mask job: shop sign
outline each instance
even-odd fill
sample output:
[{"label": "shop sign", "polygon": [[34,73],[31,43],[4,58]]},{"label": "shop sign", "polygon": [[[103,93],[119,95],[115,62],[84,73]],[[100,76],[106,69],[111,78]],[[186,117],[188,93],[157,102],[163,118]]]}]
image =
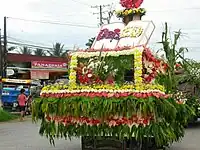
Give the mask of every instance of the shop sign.
[{"label": "shop sign", "polygon": [[56,62],[42,61],[32,61],[32,68],[47,68],[51,69],[49,68],[54,69],[52,68],[62,69],[67,68],[67,63],[63,62]]}]

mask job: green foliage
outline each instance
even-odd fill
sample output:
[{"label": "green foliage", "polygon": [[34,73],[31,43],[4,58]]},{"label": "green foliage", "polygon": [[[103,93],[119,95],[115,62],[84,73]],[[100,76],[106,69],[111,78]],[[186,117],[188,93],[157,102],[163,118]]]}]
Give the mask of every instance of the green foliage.
[{"label": "green foliage", "polygon": [[16,116],[9,113],[10,112],[4,111],[4,110],[0,108],[0,122],[8,121],[11,120],[16,119]]},{"label": "green foliage", "polygon": [[195,96],[188,96],[187,99],[186,103],[189,107],[190,105],[191,110],[192,109],[194,113],[192,116],[195,118],[200,117],[200,112],[199,107],[200,109],[200,104],[199,99]]},{"label": "green foliage", "polygon": [[161,76],[162,80],[161,84],[164,84],[168,93],[172,93],[175,91],[176,91],[178,85],[178,81],[176,77],[175,71],[175,66],[177,62],[177,60],[181,59],[181,60],[185,62],[186,61],[182,55],[186,50],[187,52],[187,48],[183,47],[177,49],[177,44],[182,34],[180,30],[174,33],[173,37],[173,41],[172,43],[172,39],[169,38],[169,31],[167,23],[165,23],[165,30],[162,34],[162,41],[160,42],[163,46],[162,50],[165,52],[166,60],[169,67],[167,70],[167,75],[165,76]]},{"label": "green foliage", "polygon": [[91,47],[95,39],[95,37],[88,39],[88,41],[85,45],[89,47],[87,48],[91,48]]},{"label": "green foliage", "polygon": [[68,50],[65,50],[64,48],[64,44],[59,43],[55,43],[53,46],[52,50],[51,50],[47,52],[51,55],[49,56],[60,57],[67,57]]},{"label": "green foliage", "polygon": [[[101,136],[103,132],[105,135],[113,136],[123,138],[135,136],[137,140],[141,140],[144,136],[150,137],[152,136],[156,138],[157,145],[166,145],[179,140],[184,134],[184,126],[191,114],[191,110],[187,108],[187,105],[182,105],[178,104],[172,99],[159,99],[151,97],[147,99],[137,99],[133,97],[118,98],[99,98],[74,97],[70,98],[46,98],[36,99],[34,102],[32,112],[34,122],[38,120],[38,119],[42,120],[40,131],[40,135],[45,135],[53,142],[54,137],[60,138],[64,137],[67,138],[83,136],[89,135],[90,136]],[[154,114],[155,119],[151,123],[149,126],[134,126],[130,128],[126,125],[122,125],[117,127],[110,127],[104,123],[98,126],[89,126],[85,124],[81,125],[66,125],[60,124],[56,125],[54,121],[47,122],[45,118],[45,114],[48,114],[58,116],[67,116],[82,117],[80,116],[95,118],[100,118],[101,120],[109,116],[116,115],[128,117],[139,114],[145,115]]]},{"label": "green foliage", "polygon": [[46,54],[44,50],[42,49],[37,48],[34,52],[35,55],[40,56],[46,56]]},{"label": "green foliage", "polygon": [[21,47],[19,51],[18,49],[18,53],[20,54],[24,54],[31,55],[32,54],[32,50],[29,48],[25,46],[23,47]]}]

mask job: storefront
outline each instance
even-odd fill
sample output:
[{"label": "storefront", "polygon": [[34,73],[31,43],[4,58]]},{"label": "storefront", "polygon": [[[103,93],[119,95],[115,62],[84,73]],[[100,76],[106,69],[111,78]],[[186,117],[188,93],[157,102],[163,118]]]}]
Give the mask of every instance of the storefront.
[{"label": "storefront", "polygon": [[15,54],[9,53],[8,56],[8,61],[11,66],[12,67],[6,67],[9,69],[15,70],[15,72],[13,76],[10,76],[10,78],[26,79],[30,79],[35,80],[35,79],[46,80],[54,80],[58,79],[63,76],[66,76],[67,74],[67,64],[68,66],[67,59],[65,58],[54,57],[46,56],[40,56],[21,54]]}]

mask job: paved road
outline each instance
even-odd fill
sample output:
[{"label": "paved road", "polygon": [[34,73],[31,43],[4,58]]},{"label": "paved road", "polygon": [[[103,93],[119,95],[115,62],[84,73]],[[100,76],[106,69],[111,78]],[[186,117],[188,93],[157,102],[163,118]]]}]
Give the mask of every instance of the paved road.
[{"label": "paved road", "polygon": [[[24,122],[15,122],[17,121],[6,123],[0,123],[0,150],[81,150],[80,145],[80,140],[78,139],[74,139],[70,142],[71,141],[61,140],[57,140],[56,143],[56,147],[52,147],[49,143],[47,139],[45,137],[41,137],[38,133],[39,126],[35,124],[34,124],[29,120],[28,120]],[[181,143],[177,143],[170,148],[170,150],[200,150],[200,123],[195,125],[194,125],[186,130],[186,135],[182,142]]]}]

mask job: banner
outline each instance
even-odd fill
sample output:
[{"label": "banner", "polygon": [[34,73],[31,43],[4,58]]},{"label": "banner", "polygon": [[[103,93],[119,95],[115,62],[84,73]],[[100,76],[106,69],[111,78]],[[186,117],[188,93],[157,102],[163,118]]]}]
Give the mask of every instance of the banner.
[{"label": "banner", "polygon": [[31,73],[31,78],[32,80],[37,79],[49,79],[49,72],[47,71],[40,71],[32,70]]},{"label": "banner", "polygon": [[62,69],[67,68],[67,63],[63,62],[57,62],[43,61],[33,61],[31,62],[32,68],[45,68],[54,69],[52,68]]}]

